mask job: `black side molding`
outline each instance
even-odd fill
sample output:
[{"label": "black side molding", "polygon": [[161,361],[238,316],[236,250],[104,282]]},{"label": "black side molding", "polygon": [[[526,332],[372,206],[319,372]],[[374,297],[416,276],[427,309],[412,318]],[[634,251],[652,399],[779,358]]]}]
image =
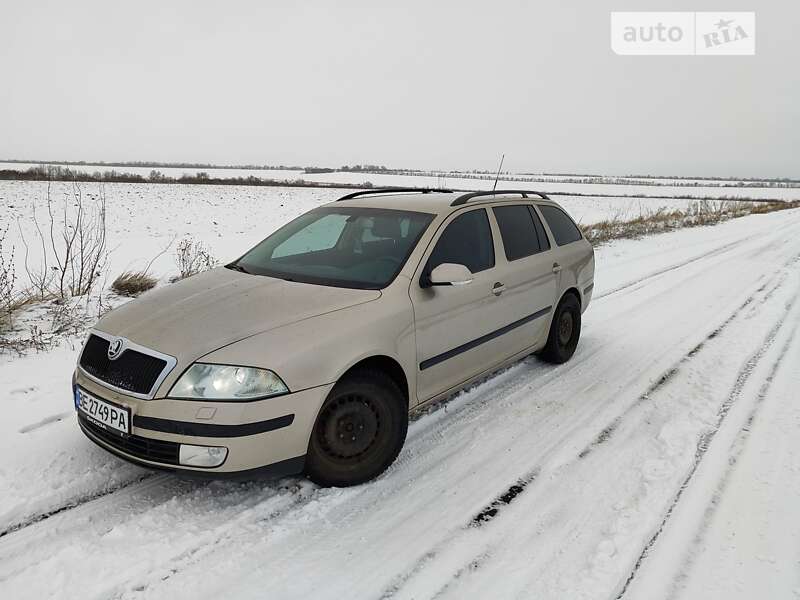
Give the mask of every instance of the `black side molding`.
[{"label": "black side molding", "polygon": [[183,435],[205,437],[240,437],[258,434],[288,427],[293,423],[294,414],[290,414],[264,421],[235,425],[228,425],[179,421],[137,415],[133,416],[133,426],[138,428],[147,429],[153,431]]},{"label": "black side molding", "polygon": [[419,365],[420,370],[424,370],[445,361],[513,330],[547,314],[552,311],[552,305],[545,308],[505,326],[443,353],[422,361]]}]

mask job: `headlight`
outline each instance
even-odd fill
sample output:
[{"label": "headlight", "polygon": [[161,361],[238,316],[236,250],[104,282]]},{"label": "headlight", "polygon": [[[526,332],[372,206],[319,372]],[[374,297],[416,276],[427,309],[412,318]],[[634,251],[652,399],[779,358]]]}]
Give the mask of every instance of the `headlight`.
[{"label": "headlight", "polygon": [[169,397],[185,399],[228,400],[248,400],[278,395],[289,391],[283,381],[272,371],[258,368],[200,363],[194,363],[176,382],[169,393]]}]

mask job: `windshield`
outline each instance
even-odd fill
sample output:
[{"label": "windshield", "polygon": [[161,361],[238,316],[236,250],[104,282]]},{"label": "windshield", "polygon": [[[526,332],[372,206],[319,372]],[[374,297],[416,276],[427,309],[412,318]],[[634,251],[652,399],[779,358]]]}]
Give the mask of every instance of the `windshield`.
[{"label": "windshield", "polygon": [[377,289],[385,287],[394,279],[434,216],[426,213],[374,208],[323,207],[304,214],[273,233],[229,267],[249,273],[269,276],[295,281],[342,287]]}]

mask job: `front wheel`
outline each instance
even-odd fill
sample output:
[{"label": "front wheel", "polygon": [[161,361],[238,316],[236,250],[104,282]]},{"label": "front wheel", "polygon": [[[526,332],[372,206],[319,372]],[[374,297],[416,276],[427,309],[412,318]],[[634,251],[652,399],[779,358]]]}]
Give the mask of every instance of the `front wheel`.
[{"label": "front wheel", "polygon": [[382,473],[396,458],[404,444],[408,425],[408,413],[403,396],[395,382],[389,377],[378,371],[365,370],[353,373],[335,385],[322,407],[313,428],[306,461],[306,475],[313,481],[321,485],[342,487],[356,485],[372,479]]},{"label": "front wheel", "polygon": [[575,352],[580,337],[581,321],[581,313],[579,301],[574,294],[570,293],[563,297],[556,309],[551,325],[547,342],[540,355],[545,361],[559,364],[568,361]]}]

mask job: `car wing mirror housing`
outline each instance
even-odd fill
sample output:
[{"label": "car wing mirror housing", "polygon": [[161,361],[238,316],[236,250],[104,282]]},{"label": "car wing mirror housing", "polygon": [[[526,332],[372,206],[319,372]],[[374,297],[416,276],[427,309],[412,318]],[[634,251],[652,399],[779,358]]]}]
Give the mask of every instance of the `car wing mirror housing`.
[{"label": "car wing mirror housing", "polygon": [[446,263],[442,263],[433,269],[430,273],[429,280],[431,285],[436,286],[452,285],[457,286],[469,284],[473,281],[473,275],[469,268],[462,264]]}]

